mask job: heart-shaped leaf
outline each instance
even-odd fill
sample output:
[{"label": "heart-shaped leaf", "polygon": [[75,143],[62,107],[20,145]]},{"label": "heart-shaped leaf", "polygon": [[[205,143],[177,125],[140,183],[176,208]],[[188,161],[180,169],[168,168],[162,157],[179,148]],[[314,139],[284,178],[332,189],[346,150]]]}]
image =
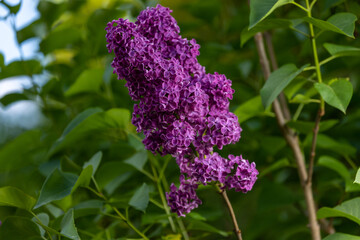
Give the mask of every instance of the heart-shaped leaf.
[{"label": "heart-shaped leaf", "polygon": [[353,92],[353,88],[351,83],[345,79],[335,79],[331,81],[329,85],[322,83],[315,83],[314,88],[319,92],[321,96],[325,101],[325,102],[334,107],[340,110],[345,114],[346,112],[347,106],[349,105]]}]

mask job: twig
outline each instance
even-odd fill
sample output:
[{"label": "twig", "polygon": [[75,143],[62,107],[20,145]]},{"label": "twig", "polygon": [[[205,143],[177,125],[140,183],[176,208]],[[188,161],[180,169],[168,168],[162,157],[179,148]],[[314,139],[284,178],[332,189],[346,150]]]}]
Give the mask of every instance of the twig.
[{"label": "twig", "polygon": [[[273,109],[275,113],[278,124],[287,142],[291,148],[293,152],[296,163],[298,167],[298,171],[300,180],[304,193],[306,203],[307,207],[308,216],[312,237],[313,240],[321,240],[320,228],[316,216],[316,208],[313,196],[311,181],[308,185],[306,182],[308,175],[306,169],[305,160],[302,152],[300,146],[298,137],[294,133],[291,129],[286,126],[286,121],[283,112],[279,103],[276,98],[273,103]],[[267,58],[264,46],[262,34],[258,32],[255,36],[255,40],[259,56],[259,60],[262,68],[265,79],[267,79],[270,75],[270,69],[269,62]]]},{"label": "twig", "polygon": [[[264,35],[270,59],[271,64],[273,71],[277,70],[278,69],[278,65],[274,49],[272,41],[272,35],[268,32],[264,32]],[[281,107],[283,110],[284,116],[286,120],[290,120],[291,118],[290,110],[289,110],[284,93],[282,91],[279,96],[279,100],[281,105]]]},{"label": "twig", "polygon": [[324,114],[324,112],[321,108],[318,112],[315,122],[315,125],[313,130],[313,134],[312,145],[309,159],[310,159],[309,163],[308,176],[307,180],[307,184],[310,184],[312,180],[313,171],[314,161],[316,153],[316,147],[317,137],[319,130],[319,126],[321,118]]},{"label": "twig", "polygon": [[242,236],[241,231],[238,226],[237,220],[231,203],[228,197],[225,189],[222,190],[217,184],[216,187],[217,189],[224,199],[230,214],[234,227],[234,231],[236,235],[238,240],[242,240]]}]

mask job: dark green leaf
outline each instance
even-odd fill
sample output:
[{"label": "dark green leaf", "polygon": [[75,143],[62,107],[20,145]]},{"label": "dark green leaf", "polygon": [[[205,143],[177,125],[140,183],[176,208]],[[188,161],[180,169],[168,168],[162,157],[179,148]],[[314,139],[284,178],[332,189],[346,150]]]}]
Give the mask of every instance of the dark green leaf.
[{"label": "dark green leaf", "polygon": [[103,189],[110,195],[125,181],[130,177],[133,172],[133,168],[130,166],[121,162],[107,162],[101,166],[96,175],[96,178],[100,188]]},{"label": "dark green leaf", "polygon": [[344,217],[349,219],[360,225],[360,197],[357,197],[344,202],[341,204],[333,208],[324,207],[318,210],[317,215],[317,219],[332,217]]},{"label": "dark green leaf", "polygon": [[266,108],[270,105],[287,85],[297,76],[302,72],[304,68],[308,66],[308,64],[303,66],[299,69],[293,64],[286,64],[278,69],[272,73],[271,74],[262,88],[260,92],[261,97],[263,106]]},{"label": "dark green leaf", "polygon": [[84,201],[74,206],[74,218],[77,219],[75,218],[86,216],[99,214],[99,213],[101,209],[104,205],[103,201],[97,200],[87,200],[89,201]]},{"label": "dark green leaf", "polygon": [[342,233],[336,233],[329,235],[322,240],[360,240],[360,237],[358,236],[351,235]]},{"label": "dark green leaf", "polygon": [[214,227],[207,223],[197,220],[193,219],[190,224],[188,228],[188,229],[197,230],[203,230],[201,231],[216,233],[224,237],[230,236],[228,235],[230,234],[226,232],[218,229]]},{"label": "dark green leaf", "polygon": [[131,199],[130,198],[129,205],[130,205],[136,209],[141,211],[145,212],[149,202],[149,188],[146,183],[143,183],[143,184],[135,193]]},{"label": "dark green leaf", "polygon": [[41,132],[38,130],[32,130],[23,133],[16,138],[10,141],[3,146],[0,150],[0,172],[5,172],[22,168],[31,164],[42,159],[41,154],[33,158],[31,154],[35,152],[42,146],[41,139]]},{"label": "dark green leaf", "polygon": [[335,79],[331,81],[329,85],[322,83],[315,83],[314,87],[315,87],[317,91],[318,91],[326,103],[340,110],[345,114],[346,112],[347,106],[349,105],[353,92],[353,88],[351,83],[345,79]]},{"label": "dark green leaf", "polygon": [[258,178],[261,178],[269,173],[270,173],[276,170],[286,167],[290,166],[289,160],[287,158],[283,158],[283,159],[278,160],[274,163],[262,170],[259,175]]},{"label": "dark green leaf", "polygon": [[250,3],[250,17],[249,21],[250,21],[249,25],[249,29],[253,28],[254,26],[264,19],[269,15],[277,8],[284,5],[295,1],[291,0],[251,0]]},{"label": "dark green leaf", "polygon": [[324,46],[325,49],[333,56],[359,56],[360,54],[360,48],[353,47],[349,46],[338,45],[329,43],[325,43]]},{"label": "dark green leaf", "polygon": [[12,103],[22,100],[28,100],[27,96],[23,94],[19,93],[11,93],[6,95],[0,99],[0,103],[5,106],[6,106]]},{"label": "dark green leaf", "polygon": [[16,207],[30,211],[32,211],[31,210],[35,204],[36,200],[22,191],[14,187],[9,186],[0,188],[0,206],[9,206]]},{"label": "dark green leaf", "polygon": [[[315,124],[314,122],[310,122],[297,120],[298,121],[289,120],[287,123],[288,126],[302,133],[310,133],[313,131]],[[331,128],[336,125],[339,121],[337,120],[324,120],[326,121],[321,121],[320,124],[319,132],[322,132],[327,130]]]},{"label": "dark green leaf", "polygon": [[98,168],[98,166],[99,166],[103,155],[101,151],[97,152],[95,155],[94,154],[88,162],[84,163],[83,169],[84,167],[84,170],[87,166],[91,165],[93,170],[92,176],[93,176]]},{"label": "dark green leaf", "polygon": [[145,151],[141,151],[135,154],[130,158],[124,161],[128,164],[139,170],[142,170],[144,166],[147,161],[148,157],[147,156],[147,152]]},{"label": "dark green leaf", "polygon": [[265,20],[260,22],[254,27],[249,30],[248,28],[244,28],[241,33],[241,46],[242,46],[257,33],[259,32],[263,32],[269,30],[279,28],[287,28],[291,26],[292,24],[293,23],[289,20],[281,19],[267,19]]},{"label": "dark green leaf", "polygon": [[353,179],[350,174],[348,169],[347,169],[345,165],[336,159],[329,156],[321,156],[318,161],[318,165],[326,167],[336,172],[344,179],[346,188],[346,192],[360,191],[360,186],[355,185],[352,180]]},{"label": "dark green leaf", "polygon": [[331,31],[345,35],[349,37],[354,38],[355,21],[357,20],[357,16],[351,13],[337,13],[329,18],[327,21],[320,20],[315,18],[305,17],[303,19],[308,22],[314,25],[322,30],[329,31]]},{"label": "dark green leaf", "polygon": [[41,237],[39,228],[36,223],[35,223],[28,218],[23,217],[19,217],[11,216],[5,219],[0,228],[0,239],[8,240],[13,239],[24,240],[29,239],[35,237]]},{"label": "dark green leaf", "polygon": [[[356,148],[344,142],[337,141],[324,134],[318,134],[317,142],[316,146],[322,149],[324,149],[332,151],[341,155],[347,155],[354,156],[356,152]],[[305,146],[309,147],[311,146],[312,138],[312,134],[309,134],[305,140],[304,143]]]},{"label": "dark green leaf", "polygon": [[88,69],[83,72],[80,75],[76,80],[65,93],[65,96],[69,97],[80,93],[91,92],[98,92],[103,81],[103,77],[104,69]]},{"label": "dark green leaf", "polygon": [[60,28],[56,29],[49,34],[40,44],[40,50],[47,54],[55,50],[56,49],[66,48],[67,45],[78,42],[81,38],[81,30],[77,28],[73,27],[68,27],[70,28]]},{"label": "dark green leaf", "polygon": [[74,216],[74,210],[72,209],[70,209],[64,216],[61,223],[61,232],[60,230],[61,235],[74,240],[80,240],[80,238],[78,234],[77,229],[75,225]]},{"label": "dark green leaf", "polygon": [[42,67],[39,61],[35,60],[27,60],[23,61],[15,61],[3,67],[0,72],[0,79],[2,79],[17,76],[38,74],[42,72]]},{"label": "dark green leaf", "polygon": [[35,208],[37,208],[46,204],[53,201],[62,199],[71,194],[73,188],[78,178],[76,175],[69,173],[65,173],[59,170],[60,169],[55,169],[46,179],[42,187],[39,198],[36,204]]},{"label": "dark green leaf", "polygon": [[129,123],[130,119],[130,112],[126,109],[111,109],[105,112],[103,112],[96,108],[95,110],[93,109],[88,112],[87,110],[74,119],[65,130],[63,134],[55,143],[49,151],[49,155],[51,155],[63,148],[70,146],[76,142],[89,136],[90,135],[101,134],[108,130],[114,131],[115,130],[125,131]]}]

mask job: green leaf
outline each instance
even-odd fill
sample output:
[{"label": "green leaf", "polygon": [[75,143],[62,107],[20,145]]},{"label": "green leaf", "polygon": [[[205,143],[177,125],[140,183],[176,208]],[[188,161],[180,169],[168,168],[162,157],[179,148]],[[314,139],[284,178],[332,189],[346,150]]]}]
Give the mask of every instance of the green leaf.
[{"label": "green leaf", "polygon": [[354,182],[355,183],[360,184],[360,168],[359,168],[356,174],[356,176]]},{"label": "green leaf", "polygon": [[290,166],[289,160],[287,158],[283,158],[279,160],[278,160],[274,163],[262,170],[259,175],[258,178],[261,178],[266,175],[276,170],[286,167]]},{"label": "green leaf", "polygon": [[342,233],[338,233],[339,232],[329,235],[322,240],[360,240],[360,237],[358,236],[351,235]]},{"label": "green leaf", "polygon": [[103,201],[97,200],[87,200],[89,201],[85,201],[81,202],[75,206],[74,207],[74,217],[75,219],[81,217],[86,216],[99,214],[101,210],[104,205]]},{"label": "green leaf", "polygon": [[98,184],[101,189],[103,189],[110,195],[125,181],[131,176],[133,172],[133,168],[127,164],[125,164],[122,162],[116,161],[112,161],[114,162],[107,162],[100,167],[96,175],[96,177]]},{"label": "green leaf", "polygon": [[135,193],[132,197],[129,202],[129,206],[130,205],[136,209],[141,211],[145,212],[149,202],[149,190],[150,192],[148,185],[145,183],[143,183],[143,184]]},{"label": "green leaf", "polygon": [[237,107],[234,113],[238,118],[239,123],[241,123],[253,117],[265,115],[266,116],[273,116],[275,115],[269,111],[271,110],[264,110],[264,108],[262,104],[261,103],[261,99],[260,95],[250,99],[241,105]]},{"label": "green leaf", "polygon": [[353,88],[351,83],[345,79],[335,79],[331,81],[329,85],[322,83],[315,83],[314,87],[318,91],[325,102],[334,107],[340,110],[345,114],[346,112],[347,106],[349,105],[353,92]]},{"label": "green leaf", "polygon": [[50,33],[40,44],[40,49],[43,53],[47,54],[55,50],[56,49],[60,49],[65,48],[70,44],[78,42],[81,38],[81,29],[74,27],[70,27],[66,28],[55,28],[55,30],[51,32]]},{"label": "green leaf", "polygon": [[250,29],[246,28],[243,29],[241,33],[241,47],[258,32],[262,32],[273,29],[280,28],[287,28],[291,26],[292,24],[293,23],[289,20],[281,19],[267,19],[265,20],[260,22],[254,27]]},{"label": "green leaf", "polygon": [[251,0],[250,3],[250,17],[249,21],[250,21],[249,25],[249,29],[253,28],[254,26],[264,19],[269,15],[277,8],[284,5],[295,1],[291,0]]},{"label": "green leaf", "polygon": [[29,75],[38,74],[42,72],[42,67],[39,61],[35,60],[26,60],[24,61],[16,61],[12,62],[6,66],[3,67],[0,72],[0,79],[2,79],[16,76]]},{"label": "green leaf", "polygon": [[345,165],[336,159],[329,156],[321,156],[318,161],[318,165],[326,167],[338,173],[344,180],[346,188],[346,192],[360,191],[360,186],[355,185],[352,180],[353,179],[350,174],[348,169],[347,169]]},{"label": "green leaf", "polygon": [[39,228],[36,223],[35,223],[28,218],[22,217],[8,216],[2,224],[0,228],[0,239],[8,240],[13,239],[19,239],[24,240],[37,237],[41,237],[41,234]]},{"label": "green leaf", "polygon": [[66,128],[64,132],[60,138],[54,143],[48,154],[50,156],[60,150],[67,147],[71,146],[75,143],[90,136],[96,135],[100,136],[107,131],[113,133],[117,130],[125,137],[125,131],[128,126],[130,119],[130,114],[129,110],[125,109],[118,109],[118,108],[107,110],[109,111],[104,112],[97,108],[93,109],[87,110],[77,116]]},{"label": "green leaf", "polygon": [[324,207],[318,210],[317,214],[317,218],[319,219],[331,217],[344,217],[349,219],[360,225],[360,197],[357,197],[344,202],[341,204],[333,208]]},{"label": "green leaf", "polygon": [[290,103],[299,103],[303,104],[314,103],[320,103],[320,100],[316,99],[313,99],[308,96],[301,94],[296,94],[290,101]]},{"label": "green leaf", "polygon": [[201,221],[192,219],[190,225],[189,223],[188,229],[197,230],[203,230],[201,231],[216,233],[220,235],[225,237],[229,236],[229,233],[226,232],[218,229],[211,225]]},{"label": "green leaf", "polygon": [[332,16],[326,21],[314,18],[306,17],[302,18],[307,22],[308,22],[321,29],[327,31],[331,31],[345,35],[349,37],[354,38],[355,21],[357,20],[357,16],[351,13],[338,13]]},{"label": "green leaf", "polygon": [[[41,155],[37,155],[35,158],[31,155],[35,153],[44,145],[41,141],[41,130],[31,130],[23,133],[16,138],[6,143],[0,150],[0,173],[19,169],[30,165],[35,162],[41,161]],[[11,159],[11,161],[8,160]]]},{"label": "green leaf", "polygon": [[72,192],[73,192],[79,187],[87,187],[90,183],[92,176],[93,172],[93,168],[92,165],[89,165],[81,171],[80,175],[77,180],[71,191]]},{"label": "green leaf", "polygon": [[130,158],[124,161],[126,163],[132,166],[138,170],[143,170],[143,168],[145,164],[146,163],[148,158],[147,153],[146,151],[141,151],[135,154]]},{"label": "green leaf", "polygon": [[304,68],[308,66],[308,64],[307,64],[303,66],[299,69],[293,64],[286,64],[275,71],[271,73],[271,74],[265,83],[260,92],[261,97],[263,106],[266,108],[270,105],[287,85],[297,76],[302,72]]},{"label": "green leaf", "polygon": [[103,81],[103,79],[104,69],[88,69],[83,72],[80,75],[76,80],[65,93],[65,96],[68,97],[81,93],[92,92],[98,92]]},{"label": "green leaf", "polygon": [[6,95],[0,99],[0,103],[5,106],[6,106],[12,103],[22,100],[28,100],[28,97],[26,95],[19,93],[11,93]]},{"label": "green leaf", "polygon": [[94,155],[93,155],[89,161],[84,163],[83,168],[84,169],[88,166],[90,166],[91,164],[92,168],[93,171],[92,174],[93,177],[95,173],[99,166],[103,155],[101,151],[98,152]]},{"label": "green leaf", "polygon": [[360,48],[353,47],[349,46],[338,45],[329,43],[325,43],[324,46],[325,49],[333,56],[359,56],[360,54]]},{"label": "green leaf", "polygon": [[74,210],[72,209],[70,209],[64,216],[61,222],[61,232],[60,230],[61,235],[74,240],[80,240],[80,238],[78,234],[77,229],[75,225],[74,216]]},{"label": "green leaf", "polygon": [[[298,121],[289,120],[287,123],[288,126],[296,130],[301,133],[310,133],[313,131],[315,124],[314,122],[310,122],[297,120]],[[330,119],[332,120],[325,120],[320,122],[319,131],[319,132],[323,132],[327,130],[332,128],[334,126],[340,121],[338,120]]]},{"label": "green leaf", "polygon": [[[356,148],[346,143],[338,141],[335,140],[326,135],[322,134],[318,134],[316,147],[317,146],[319,148],[328,150],[339,154],[343,156],[345,155],[354,156],[356,152]],[[313,135],[309,134],[306,138],[304,142],[304,146],[310,147],[312,142]]]},{"label": "green leaf", "polygon": [[55,169],[46,179],[42,187],[39,198],[36,204],[35,208],[38,208],[48,203],[53,201],[62,199],[71,194],[73,188],[78,178],[76,175],[70,173],[66,173],[59,170],[60,169]]},{"label": "green leaf", "polygon": [[31,211],[31,210],[35,204],[36,200],[22,191],[14,187],[8,186],[0,188],[0,206],[10,206],[19,208]]}]

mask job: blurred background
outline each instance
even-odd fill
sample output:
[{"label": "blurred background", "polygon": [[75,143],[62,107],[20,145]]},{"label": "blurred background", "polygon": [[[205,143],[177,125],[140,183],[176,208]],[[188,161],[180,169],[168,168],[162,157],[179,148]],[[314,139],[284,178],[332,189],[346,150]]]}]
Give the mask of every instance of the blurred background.
[{"label": "blurred background", "polygon": [[[134,21],[141,10],[159,3],[173,10],[173,17],[177,20],[183,37],[196,39],[201,46],[199,60],[209,73],[218,72],[232,80],[235,93],[231,105],[231,111],[235,112],[243,129],[242,137],[237,144],[225,147],[221,155],[235,154],[256,162],[260,175],[252,191],[247,194],[228,192],[245,239],[279,239],[310,239],[303,197],[293,156],[277,126],[276,120],[270,110],[262,107],[259,92],[264,82],[254,40],[241,38],[247,31],[249,20],[249,8],[246,1],[230,0],[166,0],[162,1],[128,0],[0,0],[0,186],[15,186],[37,199],[44,180],[54,169],[59,168],[66,172],[79,172],[79,168],[97,152],[102,150],[103,158],[95,177],[108,196],[117,201],[120,208],[126,205],[136,189],[145,182],[149,185],[150,197],[159,198],[151,182],[132,165],[126,164],[127,160],[144,150],[141,144],[132,137],[136,132],[129,119],[133,104],[124,85],[125,80],[117,80],[110,65],[113,57],[106,49],[105,30],[106,23],[114,19],[127,18]],[[360,189],[348,185],[360,165],[359,155],[360,143],[360,90],[360,57],[354,56],[334,60],[322,68],[325,81],[338,77],[349,78],[354,88],[354,94],[346,115],[333,108],[327,108],[318,142],[318,157],[327,156],[336,161],[346,173],[342,174],[325,164],[316,164],[313,188],[318,207],[332,207],[348,199],[358,196]],[[197,190],[204,204],[183,220],[192,239],[233,239],[231,221],[220,196],[207,185]],[[307,157],[310,149],[312,126],[318,106],[309,100],[317,94],[300,76],[285,91],[292,114],[303,104],[298,123],[291,126],[298,132]],[[310,41],[298,32],[279,26],[270,30],[279,67],[290,62],[299,67],[307,63],[313,63]],[[89,214],[80,214],[74,218],[82,239],[107,239],[98,233],[110,231],[112,239],[122,239],[126,236],[137,236],[125,224],[99,216],[93,208]],[[129,210],[133,222],[141,228],[149,227],[149,235],[157,239],[171,233],[166,219],[153,204],[149,204],[145,214],[134,209]],[[360,17],[360,3],[355,0],[318,0],[314,10],[314,17],[325,19],[338,12],[351,12]],[[320,59],[330,56],[322,46],[324,42],[359,47],[359,20],[355,26],[355,40],[329,31],[322,33],[318,40]],[[65,212],[70,208],[95,198],[91,193],[81,189],[64,200],[57,201],[54,206]],[[360,235],[358,224],[344,218],[330,219],[337,231]],[[284,6],[273,13],[270,18],[296,19],[304,16],[303,12],[292,6]],[[166,168],[165,175],[168,182],[178,183],[179,170],[173,158]],[[0,220],[7,217],[26,214],[14,208],[0,207]],[[123,114],[109,121],[106,110],[121,108]],[[307,100],[300,101],[294,100],[295,94],[302,94]],[[145,159],[141,159],[145,170],[150,167],[145,153]],[[297,29],[307,33],[307,26],[300,24]],[[121,129],[114,128],[114,121],[125,126]],[[49,213],[51,221],[56,222],[57,218]],[[158,156],[162,165],[166,161]],[[102,119],[89,118],[96,115]],[[85,234],[86,230],[94,235]]]}]

